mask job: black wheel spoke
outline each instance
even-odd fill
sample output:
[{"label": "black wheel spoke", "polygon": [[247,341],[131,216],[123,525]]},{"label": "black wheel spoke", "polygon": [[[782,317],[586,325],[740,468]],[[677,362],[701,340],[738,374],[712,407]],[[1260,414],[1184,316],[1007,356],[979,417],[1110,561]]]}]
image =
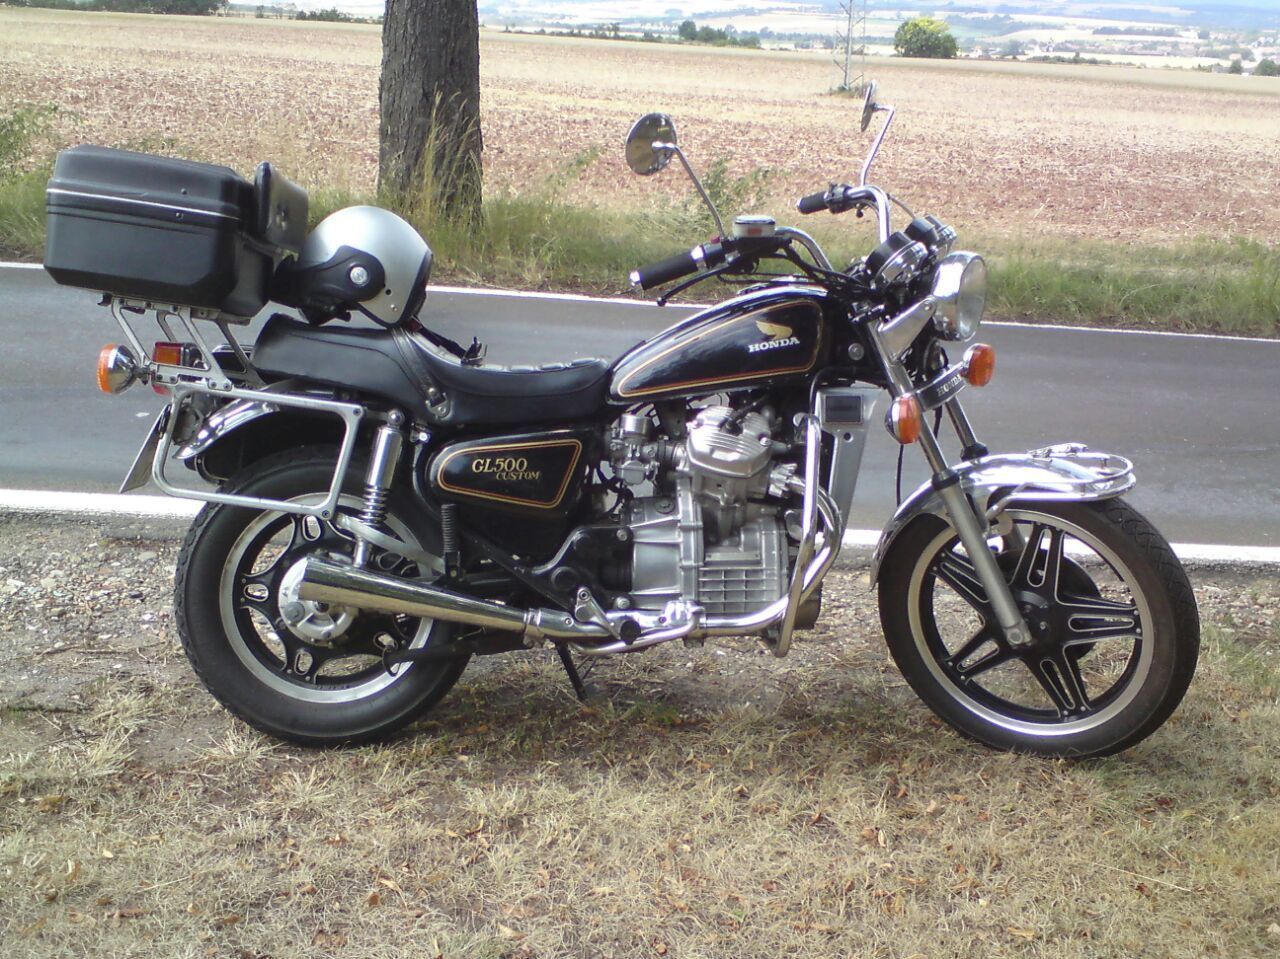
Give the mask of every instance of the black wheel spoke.
[{"label": "black wheel spoke", "polygon": [[966,665],[956,667],[957,676],[964,681],[968,681],[1016,658],[1016,654],[1006,648],[999,646],[995,646],[987,653]]},{"label": "black wheel spoke", "polygon": [[1065,614],[1069,636],[1065,641],[1068,645],[1101,640],[1136,638],[1141,635],[1141,621],[1137,609],[1133,604],[1092,597],[1073,597],[1060,606]]},{"label": "black wheel spoke", "polygon": [[1011,580],[1012,586],[1036,589],[1044,588],[1050,596],[1056,596],[1062,565],[1066,535],[1062,530],[1043,524],[1035,524],[1029,534]]},{"label": "black wheel spoke", "polygon": [[934,567],[934,574],[945,583],[986,620],[990,619],[990,606],[987,594],[975,568],[969,560],[952,552],[948,552],[939,558]]},{"label": "black wheel spoke", "polygon": [[1050,698],[1061,717],[1066,718],[1088,712],[1091,706],[1078,664],[1075,659],[1059,651],[1055,656],[1030,655],[1025,661],[1032,674]]}]

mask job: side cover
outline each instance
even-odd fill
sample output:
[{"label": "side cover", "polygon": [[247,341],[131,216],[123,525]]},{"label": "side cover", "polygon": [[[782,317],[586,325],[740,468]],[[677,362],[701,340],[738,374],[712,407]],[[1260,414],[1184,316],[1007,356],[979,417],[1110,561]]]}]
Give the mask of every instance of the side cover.
[{"label": "side cover", "polygon": [[611,388],[611,399],[627,403],[750,387],[781,377],[806,374],[819,364],[824,338],[823,309],[824,293],[809,286],[765,290],[741,296],[702,312],[662,332],[624,355],[615,365]]},{"label": "side cover", "polygon": [[548,516],[566,514],[577,502],[585,469],[587,447],[593,434],[586,430],[559,430],[488,437],[448,444],[433,457],[428,468],[428,482],[440,500],[487,507],[496,510]]}]

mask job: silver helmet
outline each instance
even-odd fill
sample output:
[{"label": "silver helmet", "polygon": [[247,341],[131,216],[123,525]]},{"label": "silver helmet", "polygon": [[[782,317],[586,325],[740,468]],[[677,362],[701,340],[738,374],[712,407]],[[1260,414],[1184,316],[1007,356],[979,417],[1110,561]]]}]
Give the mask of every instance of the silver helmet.
[{"label": "silver helmet", "polygon": [[408,222],[387,210],[370,206],[353,206],[330,214],[307,236],[296,262],[289,269],[294,304],[318,319],[327,312],[357,309],[384,326],[394,326],[416,315],[422,304],[433,258],[431,248]]}]

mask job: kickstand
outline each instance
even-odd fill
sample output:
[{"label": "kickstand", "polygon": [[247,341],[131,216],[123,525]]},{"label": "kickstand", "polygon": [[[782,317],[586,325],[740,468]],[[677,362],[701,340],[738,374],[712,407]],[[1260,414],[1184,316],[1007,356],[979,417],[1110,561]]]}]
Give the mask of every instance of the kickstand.
[{"label": "kickstand", "polygon": [[586,703],[588,696],[588,690],[581,677],[565,644],[556,644],[557,653],[572,685],[579,702]]}]

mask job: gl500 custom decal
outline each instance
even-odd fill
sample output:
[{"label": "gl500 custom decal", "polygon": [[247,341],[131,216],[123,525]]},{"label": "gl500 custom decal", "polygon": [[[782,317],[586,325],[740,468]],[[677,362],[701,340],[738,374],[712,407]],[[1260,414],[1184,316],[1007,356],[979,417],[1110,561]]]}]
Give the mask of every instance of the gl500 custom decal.
[{"label": "gl500 custom decal", "polygon": [[483,501],[542,510],[554,510],[562,504],[576,474],[584,446],[582,436],[565,431],[489,438],[452,444],[437,454],[430,468],[430,483],[448,498]]}]

